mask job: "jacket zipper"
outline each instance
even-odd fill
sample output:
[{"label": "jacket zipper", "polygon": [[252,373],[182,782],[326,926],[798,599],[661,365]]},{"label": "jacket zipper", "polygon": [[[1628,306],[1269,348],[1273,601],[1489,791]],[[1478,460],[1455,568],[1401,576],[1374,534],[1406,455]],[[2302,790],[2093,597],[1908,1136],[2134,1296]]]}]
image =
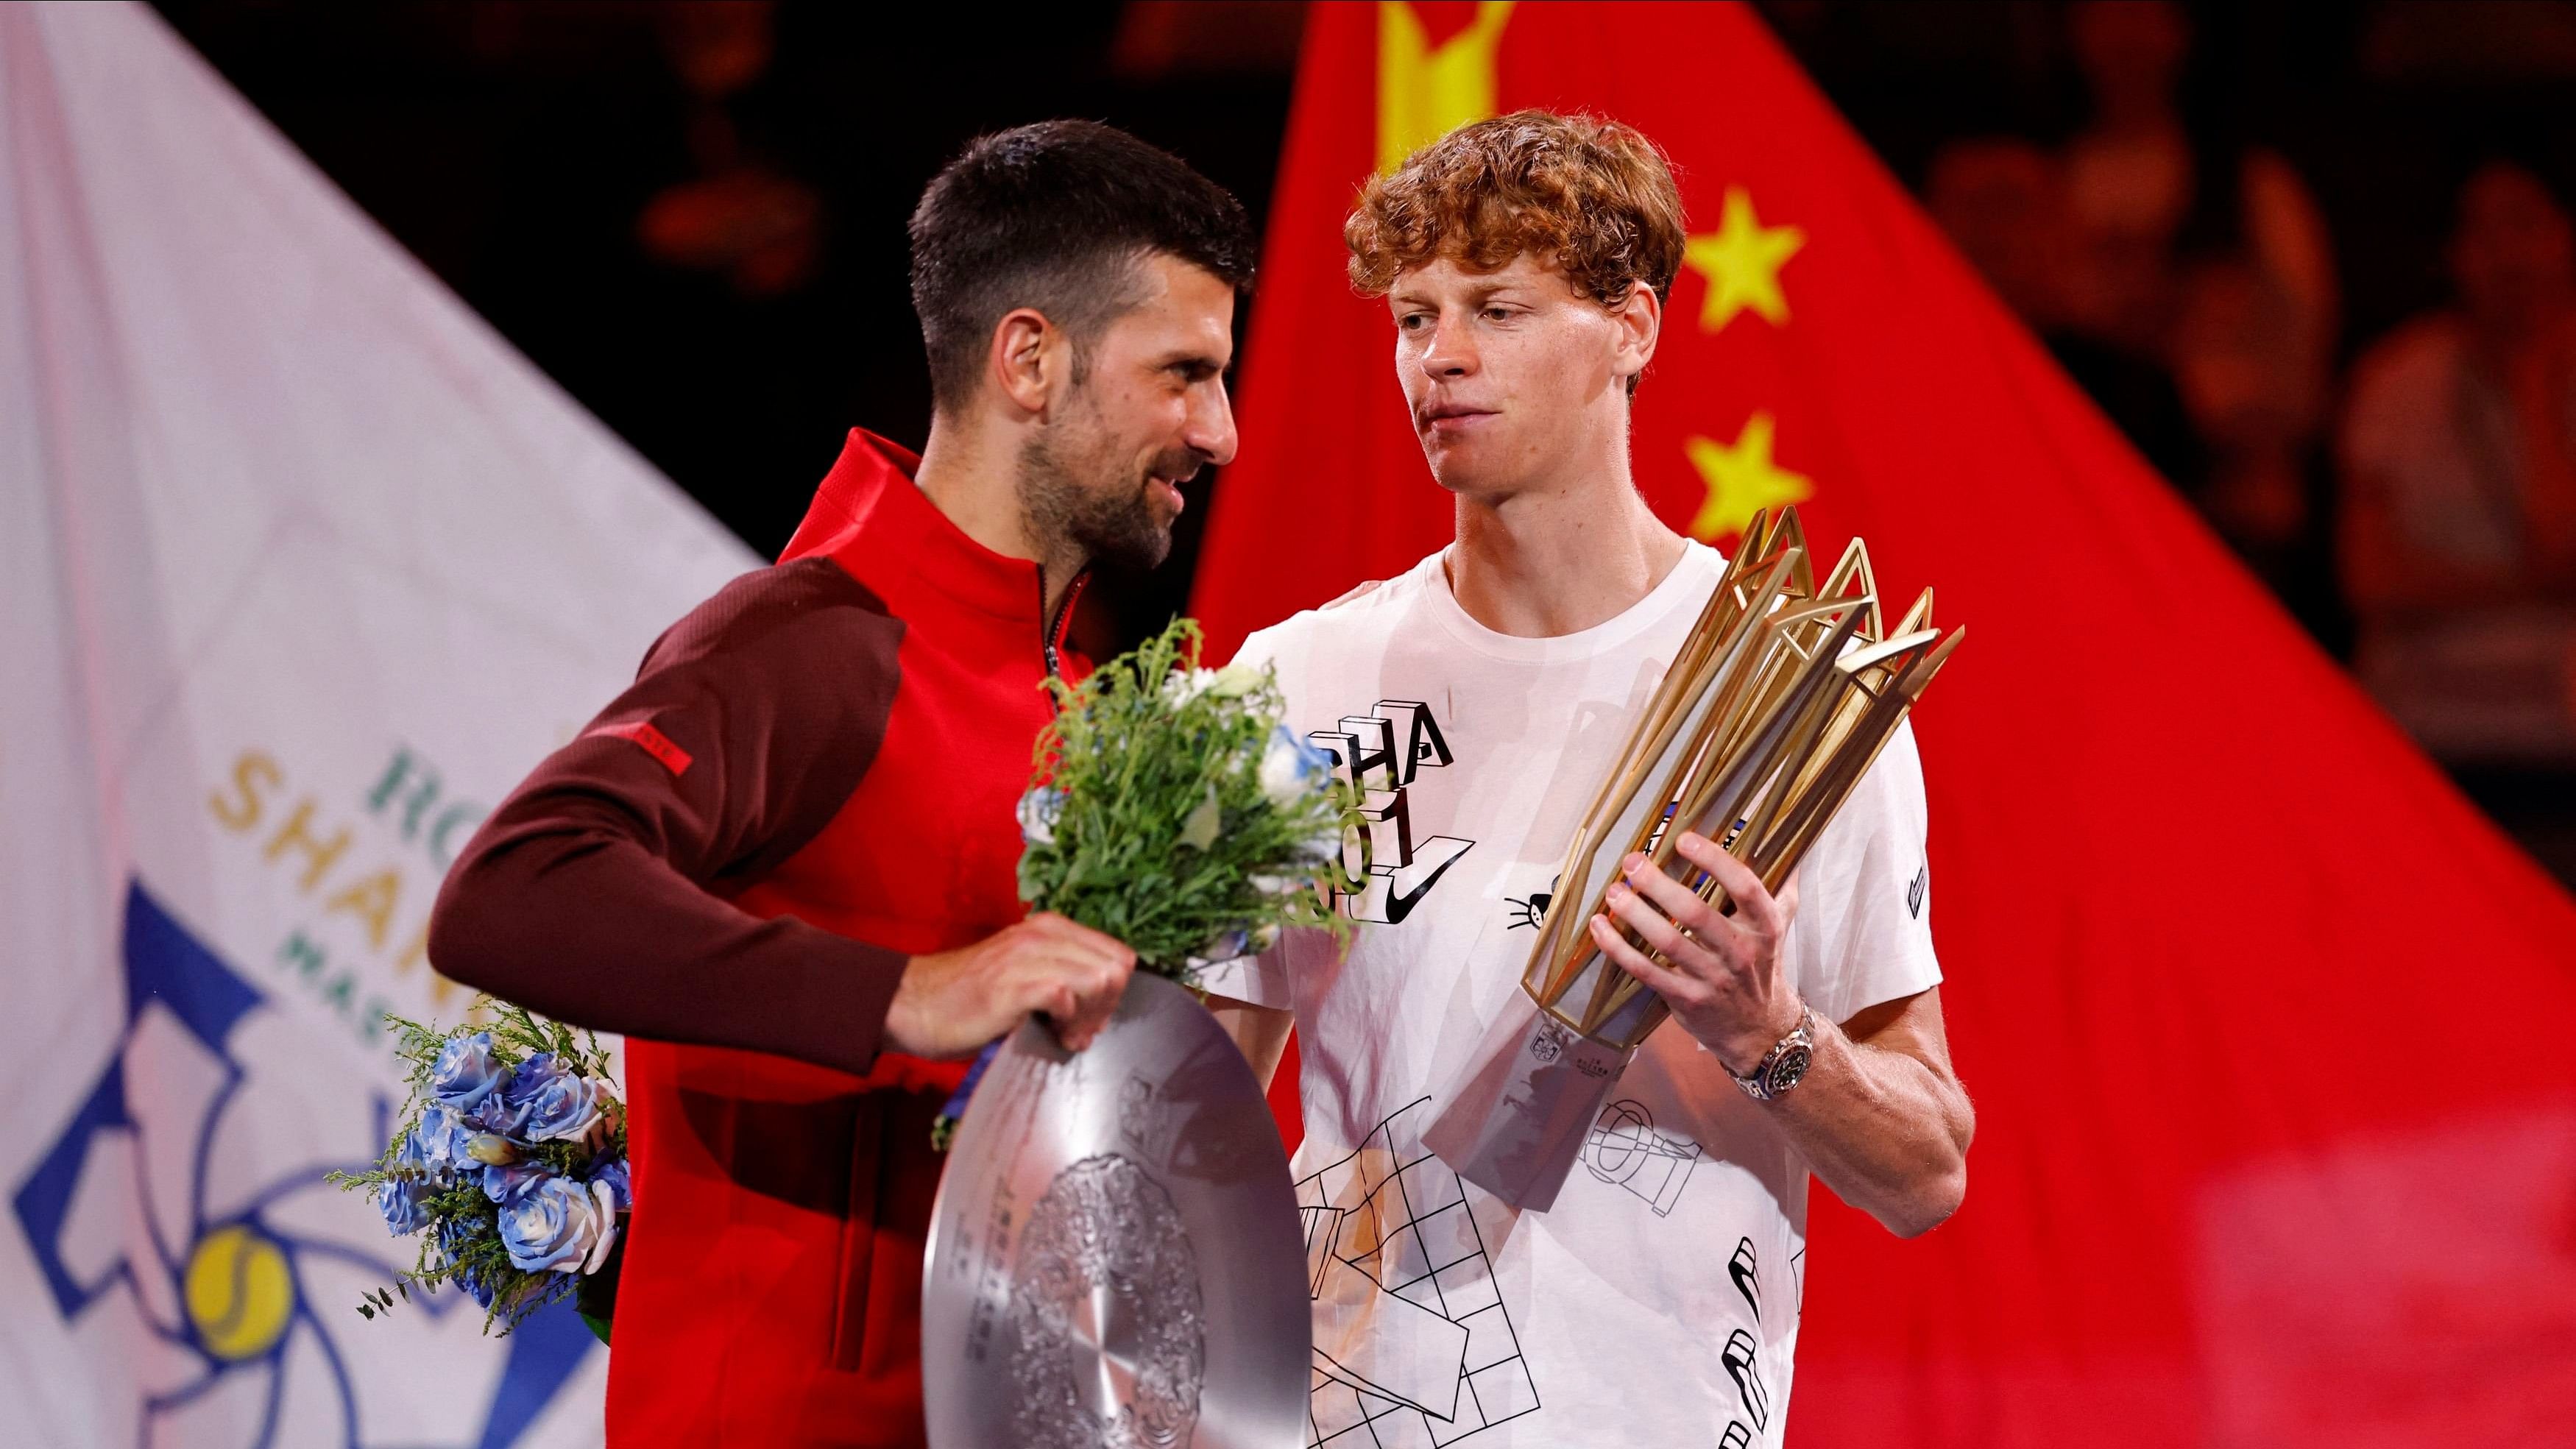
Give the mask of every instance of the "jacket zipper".
[{"label": "jacket zipper", "polygon": [[[1051,677],[1061,677],[1061,658],[1060,647],[1068,625],[1070,612],[1087,583],[1088,569],[1076,573],[1047,623],[1042,645],[1042,656],[1047,674]],[[1039,572],[1039,589],[1042,611],[1044,607],[1045,586],[1042,566]]]}]

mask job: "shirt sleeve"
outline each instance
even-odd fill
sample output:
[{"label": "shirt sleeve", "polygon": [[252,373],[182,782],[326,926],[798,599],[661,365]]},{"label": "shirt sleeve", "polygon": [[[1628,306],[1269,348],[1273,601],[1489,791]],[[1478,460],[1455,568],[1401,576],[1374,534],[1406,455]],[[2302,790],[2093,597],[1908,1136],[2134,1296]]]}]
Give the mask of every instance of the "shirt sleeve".
[{"label": "shirt sleeve", "polygon": [[1929,990],[1943,979],[1931,933],[1931,884],[1927,852],[1928,818],[1918,749],[1909,721],[1900,726],[1798,869],[1799,913],[1784,944],[1796,987],[1817,1012],[1839,1023],[1871,1006]]},{"label": "shirt sleeve", "polygon": [[837,565],[819,558],[757,572],[729,586],[657,641],[637,679],[580,736],[545,760],[481,827],[444,883],[431,921],[430,959],[447,977],[579,1026],[666,1041],[757,1050],[861,1074],[873,1064],[906,955],[791,919],[752,916],[724,898],[784,862],[834,816],[873,763],[899,679],[900,624]]}]

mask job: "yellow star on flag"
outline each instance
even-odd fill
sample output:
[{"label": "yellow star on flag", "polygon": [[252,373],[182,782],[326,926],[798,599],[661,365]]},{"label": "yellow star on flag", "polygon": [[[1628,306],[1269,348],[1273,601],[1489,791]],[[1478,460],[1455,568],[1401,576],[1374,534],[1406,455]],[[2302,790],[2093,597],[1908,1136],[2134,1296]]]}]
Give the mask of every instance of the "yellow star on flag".
[{"label": "yellow star on flag", "polygon": [[1420,16],[1403,0],[1382,0],[1379,6],[1378,125],[1379,171],[1392,172],[1416,150],[1461,125],[1496,115],[1496,51],[1512,7],[1511,0],[1481,0],[1468,27],[1434,45]]},{"label": "yellow star on flag", "polygon": [[1723,329],[1739,312],[1748,309],[1775,325],[1784,325],[1790,316],[1778,275],[1781,268],[1804,245],[1805,233],[1795,226],[1764,227],[1758,221],[1747,190],[1731,186],[1725,195],[1719,231],[1687,238],[1683,263],[1708,279],[1700,320],[1704,332]]},{"label": "yellow star on flag", "polygon": [[1810,478],[1778,468],[1771,459],[1776,420],[1768,412],[1756,412],[1748,419],[1731,447],[1697,435],[1686,440],[1685,452],[1707,487],[1707,497],[1690,525],[1689,533],[1704,542],[1741,534],[1756,511],[1803,502],[1813,496],[1814,488]]}]

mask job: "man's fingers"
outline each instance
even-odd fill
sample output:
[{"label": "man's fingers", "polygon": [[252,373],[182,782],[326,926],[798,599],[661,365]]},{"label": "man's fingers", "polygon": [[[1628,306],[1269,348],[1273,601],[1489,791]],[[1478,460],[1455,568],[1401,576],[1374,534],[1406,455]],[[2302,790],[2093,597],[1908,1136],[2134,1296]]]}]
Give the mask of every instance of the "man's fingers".
[{"label": "man's fingers", "polygon": [[1707,949],[1684,938],[1680,928],[1661,914],[1635,890],[1622,884],[1615,884],[1606,892],[1605,903],[1609,910],[1632,929],[1651,948],[1669,958],[1686,973],[1711,968],[1706,961]]},{"label": "man's fingers", "polygon": [[1114,1013],[1132,971],[1132,954],[1121,949],[1121,958],[1103,962],[1091,958],[1071,966],[1071,988],[1078,998],[1059,1027],[1069,1046],[1087,1045]]},{"label": "man's fingers", "polygon": [[1733,933],[1737,928],[1691,888],[1651,863],[1643,854],[1630,855],[1624,878],[1630,886],[1658,907],[1676,926],[1725,955],[1732,957]]},{"label": "man's fingers", "polygon": [[1685,832],[1675,844],[1682,857],[1711,874],[1736,905],[1738,919],[1746,926],[1776,939],[1784,922],[1777,902],[1763,885],[1758,873],[1695,832]]},{"label": "man's fingers", "polygon": [[[1668,873],[1651,865],[1643,855],[1632,855],[1625,879],[1630,888],[1661,909],[1685,942],[1685,949],[1695,947],[1726,969],[1741,971],[1751,968],[1751,944],[1743,937],[1743,928]],[[1650,935],[1648,941],[1670,958],[1676,955],[1672,944]],[[1699,961],[1676,959],[1687,970],[1701,969]]]},{"label": "man's fingers", "polygon": [[1083,925],[1053,912],[1043,912],[1027,918],[1029,923],[1046,933],[1050,938],[1110,957],[1122,957],[1132,962],[1133,952],[1127,945],[1111,935]]},{"label": "man's fingers", "polygon": [[1115,938],[1049,911],[1030,916],[991,940],[988,967],[960,985],[983,1004],[1017,1003],[1008,1013],[1012,1023],[1029,1012],[1047,1015],[1061,1044],[1080,1051],[1094,1039],[1116,1009],[1137,961],[1133,950]]},{"label": "man's fingers", "polygon": [[1595,914],[1587,921],[1595,943],[1614,963],[1674,1004],[1691,1004],[1707,992],[1705,984],[1656,964],[1624,939],[1607,917]]},{"label": "man's fingers", "polygon": [[1134,968],[1136,961],[1135,953],[1121,942],[1098,933],[1086,932],[1084,936],[1054,943],[1068,965],[1111,980],[1114,988],[1123,988],[1125,978]]}]

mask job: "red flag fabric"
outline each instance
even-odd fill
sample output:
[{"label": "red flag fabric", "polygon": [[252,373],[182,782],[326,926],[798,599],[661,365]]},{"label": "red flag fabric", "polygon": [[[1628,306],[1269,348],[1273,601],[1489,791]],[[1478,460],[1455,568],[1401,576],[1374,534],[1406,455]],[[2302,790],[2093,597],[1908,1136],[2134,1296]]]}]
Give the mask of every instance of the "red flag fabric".
[{"label": "red flag fabric", "polygon": [[1457,122],[1524,106],[1590,110],[1634,123],[1672,153],[1691,221],[1690,253],[1634,413],[1635,476],[1670,523],[1725,545],[1755,507],[1796,502],[1825,558],[1862,533],[1891,599],[1938,582],[1937,621],[1971,634],[1916,716],[1933,818],[1930,847],[1951,1039],[1981,1118],[1965,1208],[1930,1238],[1905,1243],[1818,1195],[1792,1442],[1970,1446],[2568,1444],[2576,1428],[2576,909],[2347,683],[2005,313],[1751,13],[1735,6],[1392,4],[1313,7],[1244,371],[1241,457],[1218,482],[1194,603],[1221,655],[1251,629],[1410,565],[1450,536],[1450,502],[1429,476],[1401,405],[1385,308],[1348,293],[1339,227],[1361,179]]}]

